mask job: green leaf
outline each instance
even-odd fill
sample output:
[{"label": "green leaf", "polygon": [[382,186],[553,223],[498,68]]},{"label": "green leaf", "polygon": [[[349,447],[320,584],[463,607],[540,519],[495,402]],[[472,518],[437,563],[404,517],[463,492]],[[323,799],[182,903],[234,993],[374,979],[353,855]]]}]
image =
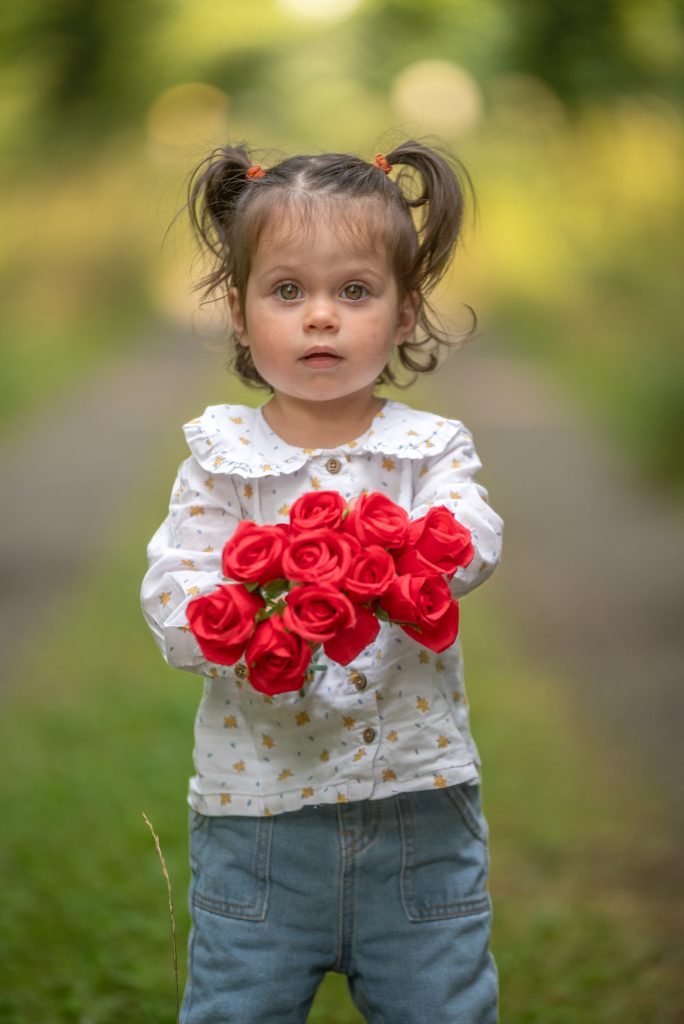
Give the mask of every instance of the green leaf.
[{"label": "green leaf", "polygon": [[262,593],[266,596],[276,596],[286,589],[287,591],[288,583],[287,579],[277,579],[270,581],[262,587]]}]

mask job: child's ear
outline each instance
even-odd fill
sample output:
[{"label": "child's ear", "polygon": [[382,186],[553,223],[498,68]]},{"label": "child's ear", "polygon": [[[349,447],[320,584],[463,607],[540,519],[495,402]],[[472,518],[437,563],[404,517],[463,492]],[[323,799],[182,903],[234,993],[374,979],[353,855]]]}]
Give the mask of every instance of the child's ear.
[{"label": "child's ear", "polygon": [[401,344],[410,336],[416,327],[420,299],[419,292],[413,291],[405,294],[403,298],[400,302],[397,321],[397,333],[396,344]]},{"label": "child's ear", "polygon": [[227,297],[232,321],[234,332],[240,343],[246,346],[248,345],[248,341],[246,337],[246,325],[244,316],[241,305],[238,290],[234,287],[228,288]]}]

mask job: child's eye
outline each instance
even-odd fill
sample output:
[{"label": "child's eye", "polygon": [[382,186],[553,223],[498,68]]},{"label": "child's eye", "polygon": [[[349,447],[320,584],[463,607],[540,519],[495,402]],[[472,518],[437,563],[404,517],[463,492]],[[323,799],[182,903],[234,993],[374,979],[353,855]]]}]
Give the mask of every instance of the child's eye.
[{"label": "child's eye", "polygon": [[287,282],[278,286],[276,290],[278,297],[287,301],[291,301],[300,297],[301,292],[298,286],[291,282]]},{"label": "child's eye", "polygon": [[343,287],[342,294],[345,298],[356,301],[366,297],[368,292],[365,286],[357,282],[353,282]]}]

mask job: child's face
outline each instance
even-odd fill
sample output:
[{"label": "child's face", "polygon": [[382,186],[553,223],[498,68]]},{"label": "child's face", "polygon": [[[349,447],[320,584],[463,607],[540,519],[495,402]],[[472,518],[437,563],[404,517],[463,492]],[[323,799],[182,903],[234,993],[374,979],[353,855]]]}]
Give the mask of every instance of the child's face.
[{"label": "child's face", "polygon": [[375,381],[386,366],[395,346],[407,339],[416,324],[416,312],[414,296],[401,296],[386,254],[332,226],[329,220],[313,228],[303,223],[275,233],[266,230],[254,255],[243,308],[234,289],[228,294],[234,327],[242,345],[249,346],[255,367],[277,394],[315,403],[351,397],[372,396]]}]

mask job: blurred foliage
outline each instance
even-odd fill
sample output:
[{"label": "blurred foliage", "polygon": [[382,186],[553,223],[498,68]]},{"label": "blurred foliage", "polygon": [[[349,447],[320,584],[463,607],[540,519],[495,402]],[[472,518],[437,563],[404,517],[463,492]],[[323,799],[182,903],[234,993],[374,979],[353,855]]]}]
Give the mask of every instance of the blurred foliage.
[{"label": "blurred foliage", "polygon": [[482,216],[441,297],[450,304],[464,298],[476,304],[495,339],[550,362],[656,478],[684,488],[684,357],[675,326],[682,227],[681,157],[684,32],[680,0],[615,0],[599,5],[583,0],[358,0],[195,0],[126,0],[110,6],[76,0],[28,1],[3,9],[0,39],[0,205],[4,228],[0,241],[0,288],[5,374],[0,391],[0,420],[13,418],[52,391],[57,393],[146,319],[160,316],[187,321],[197,302],[189,293],[191,259],[186,226],[179,220],[161,248],[167,226],[183,202],[183,181],[193,164],[222,141],[247,139],[270,159],[275,151],[350,149],[368,155],[407,135],[436,135],[458,152],[473,173]]}]

